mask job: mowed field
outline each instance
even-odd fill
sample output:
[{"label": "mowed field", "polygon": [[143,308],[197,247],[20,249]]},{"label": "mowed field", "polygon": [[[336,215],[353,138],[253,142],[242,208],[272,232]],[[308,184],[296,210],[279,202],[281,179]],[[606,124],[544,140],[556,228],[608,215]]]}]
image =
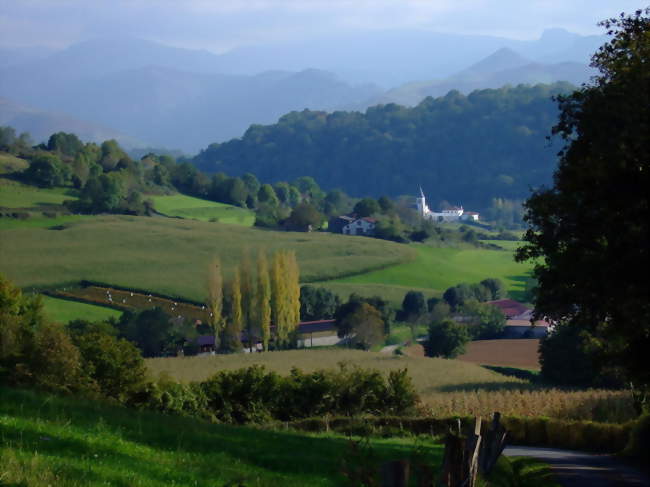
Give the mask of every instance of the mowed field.
[{"label": "mowed field", "polygon": [[280,249],[296,250],[301,272],[301,281],[306,282],[336,278],[353,272],[358,273],[405,262],[415,257],[415,251],[408,246],[376,239],[361,238],[317,232],[312,233],[278,232],[240,226],[178,219],[119,216],[100,216],[95,218],[67,224],[63,230],[47,228],[24,228],[3,230],[0,246],[0,271],[22,288],[53,286],[75,283],[83,279],[101,282],[121,287],[145,290],[164,295],[203,301],[205,297],[207,269],[212,258],[219,255],[228,273],[238,261],[245,248],[254,254],[261,248],[270,252]]},{"label": "mowed field", "polygon": [[176,195],[156,196],[151,197],[154,203],[154,207],[159,213],[169,216],[205,221],[252,226],[255,220],[255,215],[253,211],[246,209],[222,203],[214,202],[180,194],[174,194]]},{"label": "mowed field", "polygon": [[[336,279],[334,283],[354,284],[358,285],[375,284],[418,288],[441,292],[449,287],[463,282],[474,283],[489,277],[499,278],[505,283],[508,293],[515,299],[520,298],[525,288],[525,280],[532,268],[531,263],[518,263],[514,261],[512,250],[461,249],[455,248],[437,248],[419,244],[410,245],[417,253],[417,258],[403,264],[363,274]],[[511,247],[518,243],[513,241]]]},{"label": "mowed field", "polygon": [[458,357],[458,360],[477,364],[523,368],[536,370],[540,369],[538,350],[540,339],[498,339],[496,340],[477,340],[469,342],[466,347],[466,353]]},{"label": "mowed field", "polygon": [[202,380],[221,370],[232,370],[257,364],[283,375],[289,374],[292,366],[307,371],[337,368],[340,363],[378,370],[386,375],[392,370],[407,369],[422,400],[422,413],[440,417],[481,415],[488,418],[495,410],[507,415],[524,416],[547,416],[568,419],[592,420],[610,422],[625,422],[636,416],[630,391],[588,390],[576,391],[555,389],[497,373],[475,364],[458,360],[449,360],[437,358],[403,356],[343,349],[315,349],[246,354],[146,359],[146,363],[153,377],[168,375],[178,380],[186,382]]},{"label": "mowed field", "polygon": [[43,299],[44,310],[47,317],[56,322],[65,323],[75,319],[83,319],[91,321],[101,321],[112,317],[118,318],[123,314],[119,311],[111,308],[66,300],[54,298],[49,296],[44,296]]}]

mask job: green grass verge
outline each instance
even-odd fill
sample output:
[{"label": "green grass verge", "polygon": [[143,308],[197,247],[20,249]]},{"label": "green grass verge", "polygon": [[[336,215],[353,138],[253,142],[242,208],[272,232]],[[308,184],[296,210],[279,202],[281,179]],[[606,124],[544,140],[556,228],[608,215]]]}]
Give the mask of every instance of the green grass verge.
[{"label": "green grass verge", "polygon": [[158,212],[168,216],[172,216],[203,221],[217,221],[221,223],[235,224],[247,226],[253,226],[255,219],[254,211],[234,206],[179,194],[165,196],[155,196],[151,197],[154,203],[154,207]]},{"label": "green grass verge", "polygon": [[525,290],[526,277],[532,269],[532,264],[515,262],[511,251],[502,251],[479,249],[436,248],[419,244],[409,245],[417,251],[417,259],[381,270],[343,278],[333,281],[337,283],[366,284],[377,284],[443,291],[447,288],[462,282],[474,283],[490,277],[498,278],[503,281],[509,294],[515,299],[522,298]]},{"label": "green grass verge", "polygon": [[0,207],[13,208],[30,208],[57,205],[61,205],[65,200],[77,199],[77,192],[69,188],[54,188],[48,189],[25,185],[12,181],[4,179],[0,179]]},{"label": "green grass verge", "polygon": [[61,323],[66,323],[72,320],[78,319],[82,319],[90,321],[100,321],[105,320],[111,317],[119,318],[123,312],[111,308],[55,298],[48,296],[43,296],[44,309],[47,316],[54,321]]},{"label": "green grass verge", "polygon": [[[340,470],[343,459],[354,460],[354,454],[347,439],[336,435],[311,435],[289,432],[210,424],[197,420],[113,407],[98,402],[84,401],[0,387],[0,480],[3,485],[27,485],[36,487],[54,485],[191,486],[201,485],[238,486],[338,486],[347,484]],[[372,439],[370,466],[377,469],[382,461],[409,457],[414,448],[414,439]],[[418,448],[435,466],[440,464],[442,452],[441,445],[419,441]]]},{"label": "green grass verge", "polygon": [[362,272],[407,261],[415,256],[414,250],[407,246],[381,240],[323,233],[278,232],[240,226],[178,219],[122,216],[101,216],[68,224],[65,230],[53,230],[45,228],[25,228],[4,230],[0,247],[0,271],[22,288],[55,286],[77,282],[83,279],[102,282],[127,288],[146,290],[164,295],[203,301],[205,297],[208,265],[214,256],[220,256],[228,273],[239,260],[243,249],[248,248],[254,254],[260,249],[266,249],[270,252],[280,249],[291,249],[296,251],[301,271],[301,281],[306,282],[334,278],[353,272]]},{"label": "green grass verge", "polygon": [[24,170],[29,166],[29,162],[26,160],[5,152],[0,152],[0,174],[5,174]]}]

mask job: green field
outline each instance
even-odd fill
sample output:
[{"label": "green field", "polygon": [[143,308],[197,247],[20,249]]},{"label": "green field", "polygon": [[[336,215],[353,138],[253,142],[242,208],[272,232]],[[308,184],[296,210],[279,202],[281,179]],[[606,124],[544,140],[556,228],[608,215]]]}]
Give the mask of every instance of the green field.
[{"label": "green field", "polygon": [[239,260],[242,250],[247,248],[253,253],[262,248],[272,251],[279,249],[292,249],[296,251],[301,270],[301,281],[306,282],[339,277],[354,272],[362,272],[406,261],[415,257],[413,249],[407,246],[386,241],[317,232],[308,233],[280,232],[238,226],[178,219],[119,216],[100,216],[72,223],[63,231],[44,228],[26,228],[3,230],[0,240],[0,271],[21,287],[57,286],[87,279],[123,287],[146,290],[165,295],[182,297],[199,301],[204,300],[208,265],[214,256],[220,256],[227,272]]},{"label": "green field", "polygon": [[[5,388],[0,388],[0,485],[43,487],[48,486],[114,485],[125,486],[296,486],[346,486],[341,470],[342,460],[352,454],[351,442],[340,435],[310,435],[284,431],[271,431],[254,428],[209,424],[199,420],[114,407],[97,402],[85,401]],[[372,439],[371,468],[378,469],[382,461],[409,457],[417,440],[408,438]],[[443,446],[421,438],[417,443],[419,450],[434,467],[441,463]]]},{"label": "green field", "polygon": [[217,221],[221,223],[244,225],[245,226],[252,226],[255,220],[255,215],[253,211],[238,207],[221,203],[205,200],[180,194],[165,196],[155,196],[151,197],[154,203],[154,207],[158,212],[167,216],[171,216],[204,221]]},{"label": "green field", "polygon": [[[510,295],[515,298],[520,297],[525,289],[525,279],[532,268],[531,264],[514,262],[512,251],[501,251],[478,249],[437,248],[419,244],[412,244],[411,247],[417,251],[417,259],[399,265],[360,275],[351,276],[335,280],[334,284],[341,283],[361,285],[374,284],[428,289],[439,292],[461,282],[474,283],[490,277],[499,278],[504,282]],[[505,242],[505,244],[514,246],[518,242]]]},{"label": "green field", "polygon": [[20,158],[8,153],[4,152],[0,152],[0,174],[4,174],[11,173],[17,171],[21,171],[25,169],[29,166],[29,162],[24,159]]},{"label": "green field", "polygon": [[43,296],[43,301],[45,313],[49,318],[56,322],[65,323],[75,319],[84,319],[90,321],[100,321],[112,317],[119,318],[122,313],[117,310],[103,306],[99,306],[50,297],[51,296]]},{"label": "green field", "polygon": [[325,281],[311,284],[314,286],[325,288],[336,294],[345,302],[353,292],[362,296],[379,296],[388,301],[393,308],[401,308],[404,297],[407,292],[413,290],[422,292],[426,300],[432,297],[440,297],[441,293],[435,290],[410,286],[393,285],[373,283],[355,283],[335,281]]},{"label": "green field", "polygon": [[8,217],[0,218],[0,230],[5,230],[23,228],[42,228],[65,225],[83,220],[94,218],[89,215],[71,215],[67,214],[54,217],[54,218],[43,216],[42,212],[30,212],[31,216],[25,220],[21,219]]},{"label": "green field", "polygon": [[69,188],[56,188],[46,189],[25,185],[12,181],[4,179],[0,179],[0,207],[13,208],[30,208],[56,205],[60,205],[66,200],[77,199],[77,192]]}]

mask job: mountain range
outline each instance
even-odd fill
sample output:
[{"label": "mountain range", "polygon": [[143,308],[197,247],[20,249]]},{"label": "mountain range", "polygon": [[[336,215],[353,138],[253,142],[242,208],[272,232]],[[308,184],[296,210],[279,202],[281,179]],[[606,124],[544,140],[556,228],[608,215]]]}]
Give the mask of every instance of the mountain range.
[{"label": "mountain range", "polygon": [[[71,119],[85,124],[91,133],[99,127],[154,147],[178,148],[192,153],[211,143],[241,136],[251,124],[270,124],[286,113],[307,108],[316,110],[363,109],[379,103],[418,104],[425,96],[439,96],[454,88],[466,94],[474,89],[496,87],[506,84],[549,82],[564,80],[577,84],[587,80],[591,72],[584,63],[604,38],[596,36],[585,37],[556,29],[547,31],[536,41],[520,41],[495,37],[394,31],[321,40],[317,43],[265,45],[237,49],[221,55],[202,50],[183,49],[140,39],[97,39],[76,44],[59,51],[44,49],[0,49],[0,96],[6,100],[0,107],[0,120],[11,119],[8,106],[30,107],[19,129],[37,133],[40,127],[68,127]],[[52,114],[68,119],[58,125]],[[44,121],[38,121],[38,113],[43,113]]]}]

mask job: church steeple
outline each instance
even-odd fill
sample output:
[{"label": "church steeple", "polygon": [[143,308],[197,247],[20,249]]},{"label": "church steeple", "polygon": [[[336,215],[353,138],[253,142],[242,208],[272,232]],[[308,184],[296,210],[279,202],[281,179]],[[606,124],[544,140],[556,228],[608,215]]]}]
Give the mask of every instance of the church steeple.
[{"label": "church steeple", "polygon": [[426,217],[429,212],[429,209],[426,204],[426,200],[423,192],[421,186],[419,186],[420,193],[420,197],[416,198],[416,204],[418,212],[422,217]]}]

